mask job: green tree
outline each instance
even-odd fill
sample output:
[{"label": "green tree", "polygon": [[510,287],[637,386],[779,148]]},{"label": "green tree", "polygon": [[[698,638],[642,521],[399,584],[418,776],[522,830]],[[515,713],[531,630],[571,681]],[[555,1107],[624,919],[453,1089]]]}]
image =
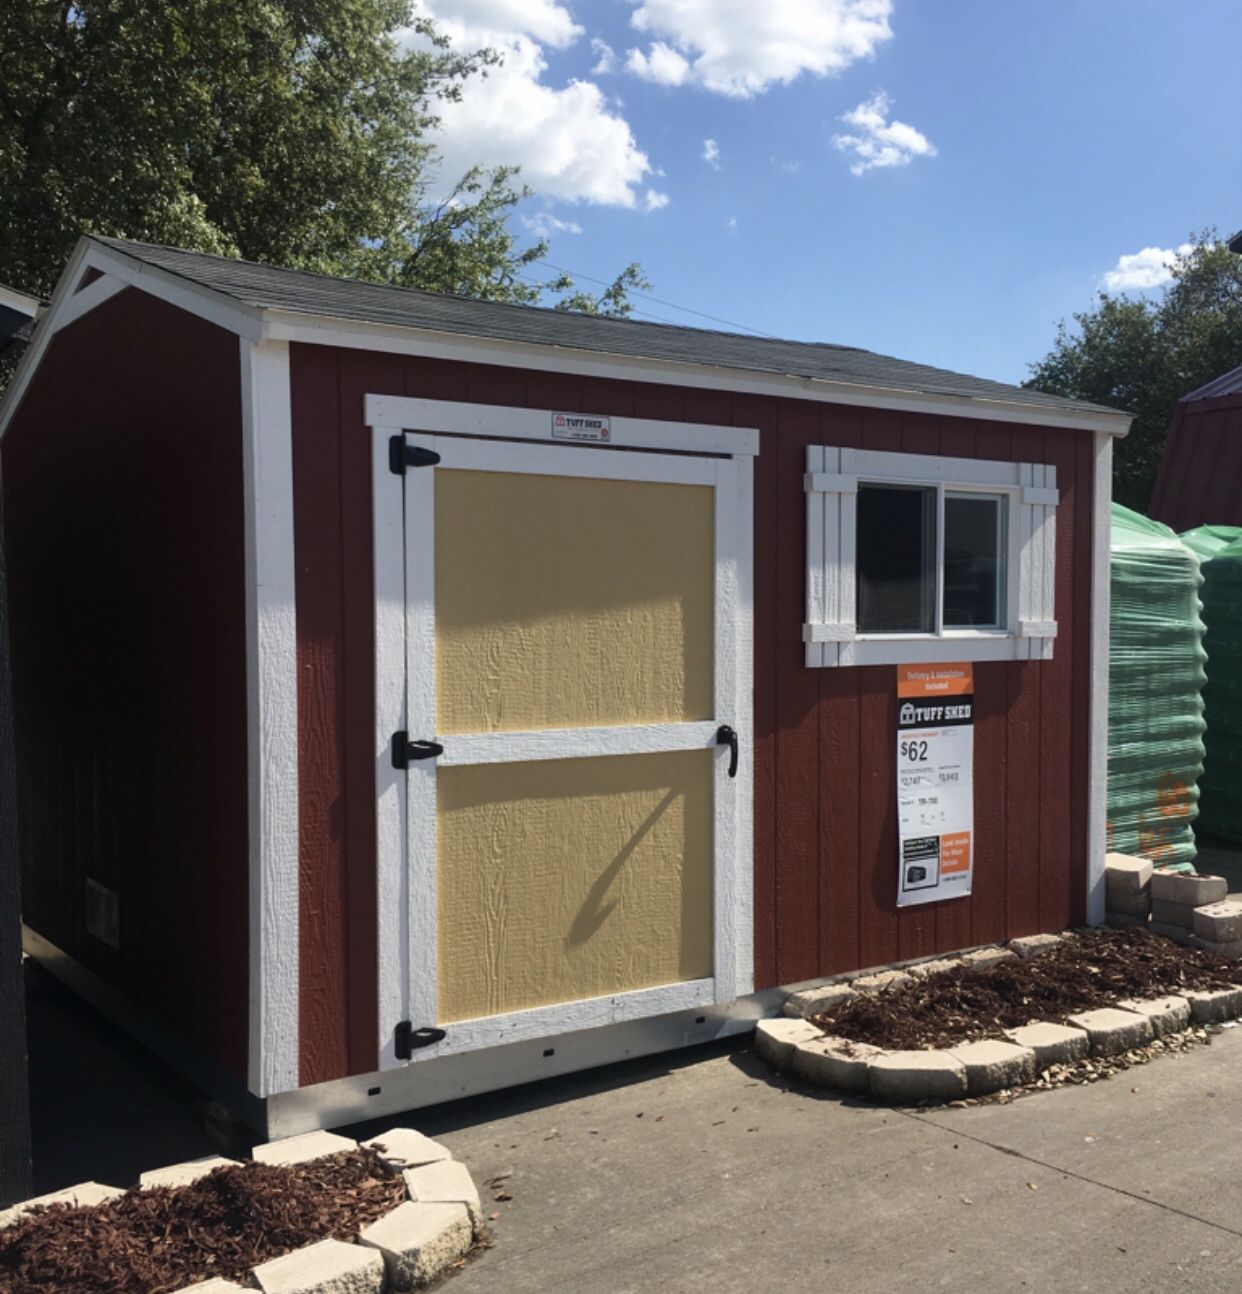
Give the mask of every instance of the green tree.
[{"label": "green tree", "polygon": [[1176,403],[1186,393],[1242,363],[1242,256],[1236,255],[1209,229],[1192,238],[1191,251],[1173,265],[1173,277],[1156,299],[1099,293],[1094,309],[1075,315],[1073,328],[1061,322],[1052,350],[1032,367],[1027,387],[1118,407],[1136,415],[1129,435],[1117,444],[1114,459],[1114,497],[1129,506],[1145,511],[1155,479]]},{"label": "green tree", "polygon": [[[457,52],[404,0],[0,0],[0,279],[28,291],[49,294],[80,232],[92,232],[488,299],[533,302],[547,291],[526,272],[547,252],[543,241],[523,248],[508,228],[508,216],[527,194],[512,168],[469,171],[439,202],[438,158],[428,138],[440,103],[460,97],[470,75],[486,73],[499,57],[489,51]],[[562,275],[550,287],[566,305],[599,313],[628,314],[627,289],[642,279],[631,267],[603,294],[581,293]]]}]

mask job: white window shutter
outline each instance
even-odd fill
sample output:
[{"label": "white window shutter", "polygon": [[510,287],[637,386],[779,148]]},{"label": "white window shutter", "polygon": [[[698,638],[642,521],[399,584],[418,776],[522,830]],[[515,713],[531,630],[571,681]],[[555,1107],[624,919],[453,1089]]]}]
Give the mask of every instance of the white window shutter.
[{"label": "white window shutter", "polygon": [[807,511],[806,619],[802,630],[808,668],[854,664],[855,615],[855,544],[857,476],[841,472],[841,449],[832,447],[808,446],[805,482]]},{"label": "white window shutter", "polygon": [[1051,660],[1057,630],[1055,615],[1056,513],[1059,498],[1054,465],[1021,464],[1018,526],[1019,560],[1018,578],[1019,656],[1024,659]]}]

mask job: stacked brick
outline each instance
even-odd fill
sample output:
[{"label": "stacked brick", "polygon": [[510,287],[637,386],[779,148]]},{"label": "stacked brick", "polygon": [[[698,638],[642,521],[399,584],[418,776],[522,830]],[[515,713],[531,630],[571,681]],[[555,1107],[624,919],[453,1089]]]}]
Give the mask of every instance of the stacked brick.
[{"label": "stacked brick", "polygon": [[1153,864],[1149,860],[1117,853],[1109,853],[1106,858],[1106,923],[1114,928],[1147,927],[1151,911],[1152,897]]},{"label": "stacked brick", "polygon": [[[1189,944],[1196,933],[1196,910],[1201,907],[1217,904],[1226,900],[1228,887],[1225,878],[1189,873],[1155,871],[1151,880],[1151,932]],[[1211,922],[1205,928],[1216,929]]]}]

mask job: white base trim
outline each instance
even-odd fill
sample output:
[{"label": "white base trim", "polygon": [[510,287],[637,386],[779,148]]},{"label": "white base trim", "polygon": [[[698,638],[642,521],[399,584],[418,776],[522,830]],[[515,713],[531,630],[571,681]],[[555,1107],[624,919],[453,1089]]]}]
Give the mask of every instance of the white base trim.
[{"label": "white base trim", "polygon": [[723,1006],[712,1006],[615,1024],[432,1059],[421,1064],[339,1080],[272,1096],[267,1099],[267,1134],[271,1139],[383,1117],[642,1057],[675,1051],[752,1031],[757,1020],[777,1013],[788,992],[776,987]]}]

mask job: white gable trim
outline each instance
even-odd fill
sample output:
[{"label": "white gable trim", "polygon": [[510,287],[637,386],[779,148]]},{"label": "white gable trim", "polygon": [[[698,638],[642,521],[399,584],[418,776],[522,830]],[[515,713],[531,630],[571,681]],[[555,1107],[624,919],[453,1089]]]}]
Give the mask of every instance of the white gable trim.
[{"label": "white gable trim", "polygon": [[[0,404],[0,440],[4,435],[45,353],[57,333],[127,287],[135,287],[253,342],[263,339],[262,310],[252,307],[84,237],[79,241],[57,285],[50,305],[41,317]],[[77,291],[83,275],[92,268],[104,276]]]}]

